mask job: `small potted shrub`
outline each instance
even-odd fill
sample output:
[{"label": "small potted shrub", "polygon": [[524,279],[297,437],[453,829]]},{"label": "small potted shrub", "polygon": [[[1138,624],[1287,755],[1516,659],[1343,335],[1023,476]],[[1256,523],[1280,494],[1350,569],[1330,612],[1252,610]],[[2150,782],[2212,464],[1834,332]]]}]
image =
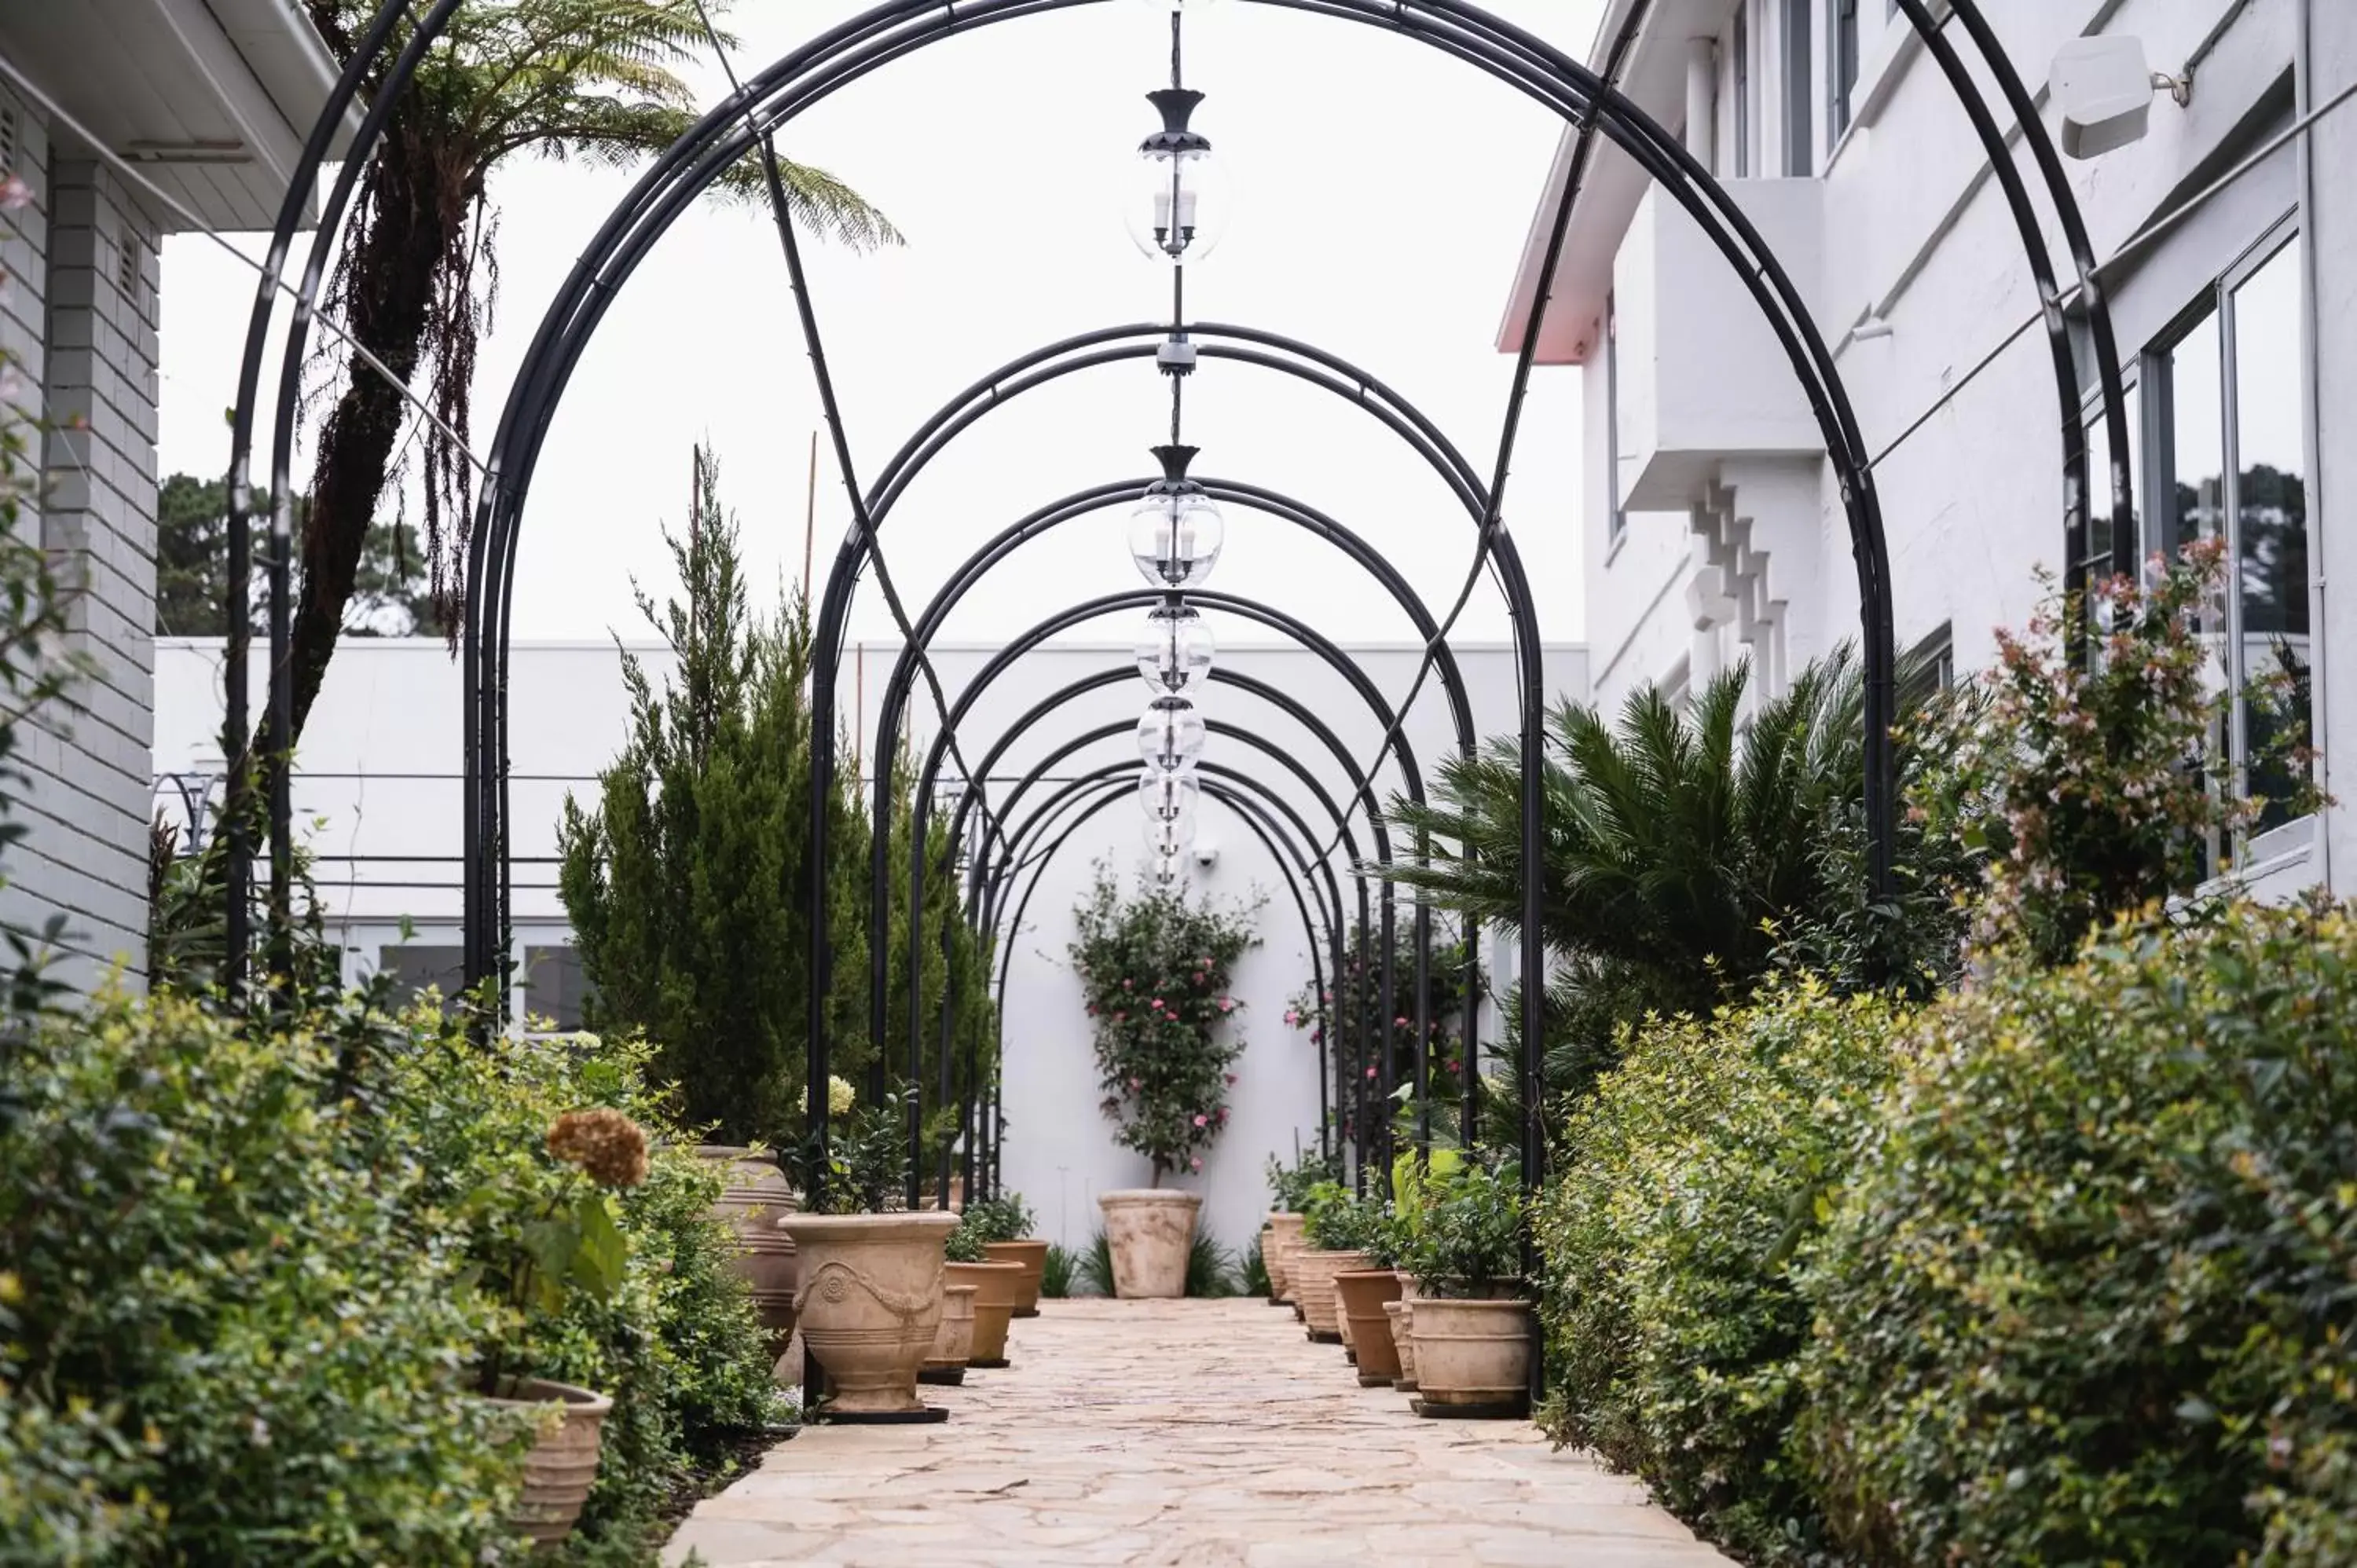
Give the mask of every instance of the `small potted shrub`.
[{"label": "small potted shrub", "polygon": [[989,1220],[971,1207],[949,1236],[944,1246],[948,1262],[946,1278],[952,1285],[972,1287],[974,1326],[966,1366],[988,1369],[1007,1367],[1007,1327],[1024,1292],[1023,1264],[1014,1260],[996,1260],[987,1256]]},{"label": "small potted shrub", "polygon": [[1309,1189],[1319,1181],[1333,1180],[1340,1173],[1332,1157],[1297,1153],[1294,1164],[1288,1168],[1271,1154],[1266,1165],[1273,1210],[1269,1218],[1270,1240],[1265,1254],[1275,1303],[1295,1305],[1297,1317],[1301,1313],[1293,1285],[1291,1262],[1302,1245],[1304,1213]]},{"label": "small potted shrub", "polygon": [[1339,1326],[1352,1354],[1361,1387],[1389,1387],[1401,1374],[1389,1307],[1397,1304],[1403,1292],[1395,1266],[1399,1230],[1390,1204],[1369,1199],[1356,1202],[1353,1225],[1366,1262],[1362,1269],[1338,1269],[1333,1275]]},{"label": "small potted shrub", "polygon": [[642,1184],[650,1167],[644,1132],[622,1112],[602,1108],[565,1112],[549,1126],[544,1141],[547,1161],[532,1164],[537,1189],[521,1204],[511,1190],[485,1188],[467,1199],[479,1233],[473,1251],[479,1264],[479,1286],[500,1306],[506,1333],[487,1344],[478,1374],[477,1390],[492,1405],[531,1412],[537,1422],[537,1435],[525,1459],[522,1491],[510,1521],[517,1532],[544,1546],[560,1541],[572,1532],[598,1472],[603,1425],[613,1406],[607,1395],[552,1380],[517,1375],[513,1369],[531,1320],[554,1318],[574,1296],[609,1301],[623,1283],[630,1250],[618,1222],[613,1193]]},{"label": "small potted shrub", "polygon": [[1339,1272],[1364,1270],[1371,1262],[1362,1247],[1371,1231],[1367,1212],[1348,1189],[1331,1180],[1314,1184],[1305,1200],[1304,1244],[1292,1257],[1293,1284],[1312,1342],[1339,1344],[1342,1342],[1334,1279]]},{"label": "small potted shrub", "polygon": [[1230,1114],[1224,1097],[1237,1079],[1231,1069],[1243,1047],[1231,1027],[1241,1005],[1229,988],[1232,965],[1256,941],[1248,909],[1218,910],[1172,892],[1145,889],[1126,901],[1102,865],[1091,896],[1075,911],[1077,936],[1071,949],[1092,1024],[1104,1114],[1118,1124],[1117,1141],[1150,1161],[1152,1187],[1100,1193],[1116,1296],[1176,1298],[1184,1294],[1201,1196],[1164,1187],[1166,1177],[1203,1169],[1203,1155],[1225,1129]]},{"label": "small potted shrub", "polygon": [[1034,1235],[1036,1219],[1019,1194],[1011,1194],[967,1204],[961,1221],[974,1226],[981,1240],[983,1255],[987,1261],[1017,1263],[1023,1269],[1012,1315],[1018,1318],[1038,1316],[1049,1241]]},{"label": "small potted shrub", "polygon": [[1412,1234],[1403,1235],[1403,1259],[1417,1282],[1411,1327],[1419,1413],[1429,1415],[1511,1415],[1526,1410],[1534,1315],[1521,1279],[1523,1220],[1518,1169],[1510,1165],[1498,1171],[1470,1161],[1448,1176],[1433,1176],[1426,1185],[1425,1205]]},{"label": "small potted shrub", "polygon": [[905,1188],[908,1167],[902,1108],[898,1095],[886,1095],[883,1103],[852,1116],[823,1156],[810,1140],[796,1152],[794,1174],[806,1208],[780,1221],[800,1250],[802,1274],[795,1305],[803,1344],[826,1373],[833,1392],[819,1412],[830,1419],[920,1419],[929,1413],[915,1394],[918,1370],[934,1344],[944,1304],[944,1241],[958,1224],[956,1216],[936,1211],[893,1211]]}]

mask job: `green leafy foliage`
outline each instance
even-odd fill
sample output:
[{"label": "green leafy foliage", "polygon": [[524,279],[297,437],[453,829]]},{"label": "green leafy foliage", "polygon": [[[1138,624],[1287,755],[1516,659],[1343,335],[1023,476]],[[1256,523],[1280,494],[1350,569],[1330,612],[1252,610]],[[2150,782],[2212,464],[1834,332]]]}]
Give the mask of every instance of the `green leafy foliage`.
[{"label": "green leafy foliage", "polygon": [[1078,1256],[1075,1271],[1076,1294],[1112,1296],[1115,1292],[1110,1240],[1101,1227],[1093,1232],[1089,1248]]},{"label": "green leafy foliage", "polygon": [[905,1208],[909,1168],[906,1097],[899,1091],[888,1093],[880,1103],[860,1106],[831,1128],[823,1148],[814,1129],[788,1151],[783,1164],[808,1212],[824,1214],[873,1214]]},{"label": "green leafy foliage", "polygon": [[1305,1209],[1304,1240],[1310,1248],[1321,1251],[1365,1251],[1373,1267],[1392,1267],[1398,1238],[1390,1204],[1380,1197],[1358,1196],[1337,1182],[1322,1182],[1310,1190]]},{"label": "green leafy foliage", "polygon": [[1237,1273],[1234,1253],[1199,1230],[1191,1240],[1183,1289],[1187,1297],[1200,1299],[1231,1299],[1245,1293]]},{"label": "green leafy foliage", "polygon": [[[1384,1079],[1383,1053],[1387,1033],[1391,1045],[1390,1078],[1403,1104],[1411,1098],[1415,1085],[1418,1017],[1424,1018],[1430,1098],[1436,1105],[1454,1104],[1461,1096],[1468,1031],[1468,949],[1446,918],[1434,920],[1425,986],[1419,999],[1413,919],[1404,913],[1395,923],[1389,1006],[1386,1003],[1380,935],[1353,922],[1340,970],[1321,993],[1307,983],[1289,1002],[1284,1020],[1288,1026],[1307,1032],[1313,1046],[1328,1043],[1334,1122],[1345,1139],[1356,1139],[1361,1099],[1369,1101],[1367,1122],[1375,1125],[1385,1109],[1373,1102]],[[1478,1000],[1483,989],[1477,971],[1470,993]]]},{"label": "green leafy foliage", "polygon": [[1033,1238],[1036,1230],[1036,1218],[1018,1192],[967,1203],[960,1219],[963,1225],[971,1225],[985,1243],[1011,1241]]},{"label": "green leafy foliage", "polygon": [[1519,1166],[1469,1159],[1445,1175],[1437,1170],[1428,1176],[1421,1216],[1413,1231],[1396,1228],[1392,1232],[1396,1264],[1415,1275],[1426,1294],[1446,1297],[1483,1297],[1501,1294],[1522,1283],[1524,1219]]},{"label": "green leafy foliage", "polygon": [[1267,1269],[1263,1240],[1257,1234],[1241,1257],[1239,1267],[1242,1294],[1250,1296],[1265,1296],[1273,1288]]},{"label": "green leafy foliage", "polygon": [[1807,1376],[1806,1458],[1843,1544],[1872,1563],[2346,1563],[2357,1556],[2357,926],[2349,912],[2241,907],[2189,931],[2124,924],[2097,940],[2076,964],[2040,971],[2033,954],[2001,961],[1980,984],[1928,1012],[1905,1048],[1903,1075],[1860,1156],[1852,1187],[1807,1272],[1820,1322]]},{"label": "green leafy foliage", "polygon": [[1544,1193],[1534,1220],[1545,1273],[1540,1309],[1548,1337],[1550,1393],[1540,1420],[1558,1443],[1576,1443],[1644,1477],[1669,1506],[1752,1562],[1805,1563],[1822,1545],[1822,1527],[1788,1451],[1788,1431],[1801,1403],[1795,1362],[1809,1339],[1812,1307],[1795,1280],[1796,1247],[1821,1228],[1857,1137],[1898,1066],[1892,1043],[1905,1018],[1887,999],[1835,996],[1819,982],[1770,983],[1752,1004],[1703,1019],[1656,1020],[1634,1035],[1623,1060],[1571,1114],[1560,1144],[1561,1177]]},{"label": "green leafy foliage", "polygon": [[1060,1299],[1075,1295],[1081,1262],[1081,1257],[1060,1244],[1050,1244],[1043,1259],[1041,1294],[1043,1297]]},{"label": "green leafy foliage", "polygon": [[1151,1160],[1155,1183],[1178,1168],[1200,1172],[1201,1155],[1223,1132],[1230,1114],[1224,1100],[1236,1077],[1229,1069],[1243,1048],[1232,1027],[1240,1004],[1229,990],[1233,964],[1256,940],[1249,909],[1216,910],[1208,901],[1190,905],[1179,892],[1144,889],[1125,901],[1108,871],[1100,865],[1092,891],[1075,911],[1076,937],[1071,950],[1092,1024],[1105,1115],[1119,1124],[1117,1142]]},{"label": "green leafy foliage", "polygon": [[1293,1213],[1304,1212],[1311,1191],[1320,1184],[1339,1181],[1341,1172],[1340,1156],[1297,1149],[1293,1165],[1286,1165],[1275,1153],[1268,1156],[1265,1168],[1274,1212]]},{"label": "green leafy foliage", "polygon": [[[1999,632],[1999,660],[1962,693],[1924,714],[1921,749],[1940,760],[1909,789],[1910,815],[1970,851],[1981,865],[1982,884],[1972,935],[1984,947],[2018,940],[2045,963],[2067,962],[2085,936],[2113,916],[2191,890],[2208,872],[2218,846],[2257,820],[2266,802],[2235,793],[2212,740],[2226,725],[2238,696],[2211,676],[2212,651],[2201,620],[2222,572],[2222,544],[2216,540],[2193,542],[2147,588],[2118,576],[2093,591],[2100,657],[2092,666],[2071,652],[2087,602],[2053,591],[2022,636]],[[2297,809],[2314,809],[2313,790],[2302,790]]]}]

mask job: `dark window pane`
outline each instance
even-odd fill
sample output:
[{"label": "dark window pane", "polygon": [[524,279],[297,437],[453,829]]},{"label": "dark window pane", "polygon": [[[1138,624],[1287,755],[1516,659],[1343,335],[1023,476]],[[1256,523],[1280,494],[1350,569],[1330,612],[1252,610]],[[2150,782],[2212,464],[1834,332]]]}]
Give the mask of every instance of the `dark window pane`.
[{"label": "dark window pane", "polygon": [[2297,248],[2287,244],[2233,292],[2236,447],[2236,576],[2241,600],[2241,686],[2244,695],[2250,789],[2269,800],[2261,828],[2289,820],[2285,802],[2304,767],[2293,754],[2308,746],[2309,736],[2309,577],[2301,352],[2302,288]]},{"label": "dark window pane", "polygon": [[2222,356],[2219,321],[2213,313],[2169,352],[2173,484],[2169,505],[2169,543],[2177,550],[2199,539],[2217,537],[2223,524],[2223,428],[2222,408]]},{"label": "dark window pane", "polygon": [[1787,177],[1806,177],[1813,174],[1813,117],[1814,80],[1811,26],[1812,5],[1796,1],[1784,8],[1784,166]]},{"label": "dark window pane", "polygon": [[570,946],[527,947],[525,954],[525,1013],[534,1018],[546,1018],[554,1029],[570,1031],[582,1028],[590,988],[577,952]]},{"label": "dark window pane", "polygon": [[379,971],[392,979],[394,1002],[406,1004],[429,986],[436,988],[445,1002],[458,995],[464,990],[464,950],[462,947],[407,943],[380,947]]},{"label": "dark window pane", "polygon": [[[2101,578],[2133,570],[2137,563],[2117,559],[2113,514],[2112,460],[2106,423],[2099,405],[2089,413],[2087,425],[2089,485],[2087,533],[2089,558],[2084,564],[2091,576]],[[2131,477],[2140,472],[2141,390],[2133,382],[2126,388],[2126,409],[2128,448],[2126,458]],[[2132,508],[2131,519],[2138,518],[2139,510]]]}]

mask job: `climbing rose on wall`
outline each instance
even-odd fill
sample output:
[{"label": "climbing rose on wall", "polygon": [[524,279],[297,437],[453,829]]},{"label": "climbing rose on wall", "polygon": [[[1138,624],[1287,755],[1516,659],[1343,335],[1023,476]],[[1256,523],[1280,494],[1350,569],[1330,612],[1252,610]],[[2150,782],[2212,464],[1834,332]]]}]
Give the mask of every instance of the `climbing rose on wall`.
[{"label": "climbing rose on wall", "polygon": [[[1141,889],[1127,900],[1102,864],[1091,893],[1075,910],[1077,935],[1071,950],[1092,1024],[1104,1114],[1119,1124],[1118,1142],[1152,1160],[1155,1185],[1169,1171],[1202,1169],[1201,1153],[1215,1142],[1230,1119],[1224,1093],[1236,1080],[1229,1069],[1244,1047],[1232,1027],[1243,1005],[1230,993],[1232,965],[1258,940],[1253,927],[1257,906],[1216,910],[1208,901],[1191,906],[1178,893]],[[1151,999],[1142,1011],[1130,1005],[1139,994]]]}]

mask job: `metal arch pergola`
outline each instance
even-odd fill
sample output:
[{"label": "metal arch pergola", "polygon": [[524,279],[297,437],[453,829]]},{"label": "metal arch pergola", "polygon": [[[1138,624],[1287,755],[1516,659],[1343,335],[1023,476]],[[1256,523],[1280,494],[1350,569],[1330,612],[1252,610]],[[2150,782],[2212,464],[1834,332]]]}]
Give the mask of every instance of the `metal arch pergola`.
[{"label": "metal arch pergola", "polygon": [[[613,296],[689,203],[744,156],[762,157],[801,319],[857,526],[830,580],[815,650],[813,865],[822,866],[834,744],[834,689],[851,594],[864,567],[875,564],[899,615],[877,547],[877,494],[858,489],[779,180],[770,136],[805,109],[911,52],[967,30],[1107,0],[888,0],[753,74],[650,166],[584,252],[539,327],[507,400],[489,458],[469,542],[464,635],[466,961],[470,983],[501,972],[509,901],[507,822],[507,648],[522,510],[556,403]],[[1465,0],[1246,0],[1393,31],[1480,69],[1580,127],[1579,150],[1556,212],[1499,455],[1502,480],[1537,334],[1592,139],[1605,135],[1696,220],[1762,313],[1802,384],[1837,478],[1858,572],[1866,674],[1866,798],[1873,891],[1887,891],[1892,868],[1895,655],[1889,569],[1871,461],[1830,351],[1778,260],[1726,190],[1673,134],[1618,91],[1616,73],[1649,8],[1639,1],[1603,74]],[[249,732],[246,648],[258,373],[281,292],[296,301],[285,354],[297,366],[331,251],[359,178],[395,104],[462,0],[387,0],[356,47],[304,149],[263,266],[233,415],[230,476],[231,636],[227,724],[241,746]],[[2086,569],[2086,456],[2064,311],[2045,242],[1999,127],[1923,0],[1899,5],[1953,86],[1996,169],[2039,283],[2063,401],[2066,531],[2074,575]],[[2060,216],[2089,320],[2111,442],[2115,549],[2134,543],[2119,363],[2084,228],[2035,106],[1973,0],[1948,3],[1999,86]],[[291,911],[290,682],[285,661],[292,545],[289,468],[300,377],[285,375],[278,392],[270,484],[270,789],[271,913],[282,931]],[[1517,651],[1525,779],[1522,856],[1534,865],[1540,851],[1541,678],[1535,600],[1499,516],[1496,483],[1463,493],[1477,528],[1477,563],[1491,558],[1507,597]],[[250,942],[250,750],[229,770],[226,983],[242,988]],[[299,289],[283,276],[331,140],[365,81],[376,93],[320,216]],[[825,877],[813,875],[811,1130],[825,1136]],[[1519,970],[1526,995],[1543,989],[1544,957],[1534,875],[1526,876]],[[1538,1160],[1535,1030],[1523,1039],[1524,1180],[1536,1179]],[[1405,437],[1374,383],[1325,378],[1332,389],[1366,403]],[[1266,336],[1216,354],[1290,369]],[[947,422],[915,441],[936,444],[955,435]]]}]

